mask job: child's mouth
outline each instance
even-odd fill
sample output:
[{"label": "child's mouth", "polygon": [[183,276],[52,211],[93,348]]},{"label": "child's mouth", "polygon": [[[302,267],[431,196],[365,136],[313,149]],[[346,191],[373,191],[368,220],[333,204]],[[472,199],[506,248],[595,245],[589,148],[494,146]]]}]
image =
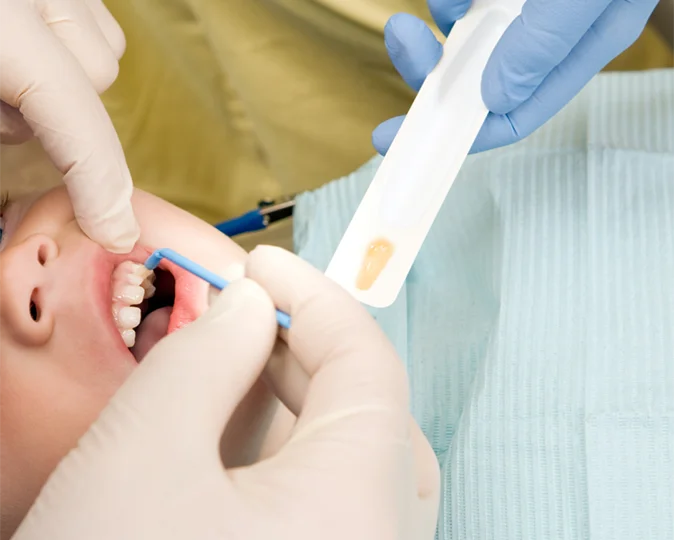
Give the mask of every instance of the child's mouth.
[{"label": "child's mouth", "polygon": [[139,363],[147,353],[158,341],[169,333],[171,317],[175,302],[175,279],[169,271],[158,269],[155,272],[156,278],[154,284],[156,290],[155,294],[143,301],[139,307],[141,311],[141,319],[136,331],[136,338],[134,346],[130,350]]},{"label": "child's mouth", "polygon": [[134,271],[141,265],[131,261],[124,261],[112,272],[112,310],[116,325],[122,339],[133,355],[137,362],[141,361],[145,356],[162,338],[194,321],[200,314],[202,302],[198,302],[198,294],[205,284],[192,275],[164,260],[155,271],[151,280],[143,280]]}]

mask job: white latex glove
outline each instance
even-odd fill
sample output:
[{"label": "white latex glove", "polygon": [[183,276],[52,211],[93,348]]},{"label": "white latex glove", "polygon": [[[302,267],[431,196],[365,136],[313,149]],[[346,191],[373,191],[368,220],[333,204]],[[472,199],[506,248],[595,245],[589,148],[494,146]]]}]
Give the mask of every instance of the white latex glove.
[{"label": "white latex glove", "polygon": [[120,142],[109,117],[98,95],[110,86],[118,75],[118,60],[124,52],[125,42],[123,32],[101,0],[0,0],[0,141],[4,143],[20,143],[36,135],[56,167],[63,174],[79,225],[88,236],[111,251],[128,253],[138,239],[139,230],[130,202],[133,186]]},{"label": "white latex glove", "polygon": [[[434,454],[409,415],[407,379],[403,366],[386,338],[366,311],[332,282],[291,254],[275,248],[259,248],[250,255],[246,274],[256,280],[241,279],[226,289],[207,314],[187,328],[164,339],[150,353],[74,450],[58,467],[16,535],[15,540],[103,540],[242,539],[312,540],[433,539],[438,508],[439,476]],[[277,337],[274,304],[292,315],[292,328],[281,337],[288,344],[275,349],[283,360],[277,363],[275,384],[284,386],[283,377],[307,379],[299,416],[285,444],[272,457],[252,465],[226,470],[219,457],[218,446],[223,428],[269,359]],[[293,372],[279,367],[297,362]]]}]

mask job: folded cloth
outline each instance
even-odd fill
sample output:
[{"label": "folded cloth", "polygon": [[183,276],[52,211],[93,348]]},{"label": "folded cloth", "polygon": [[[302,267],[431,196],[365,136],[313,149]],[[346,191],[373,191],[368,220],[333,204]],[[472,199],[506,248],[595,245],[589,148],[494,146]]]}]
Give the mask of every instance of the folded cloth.
[{"label": "folded cloth", "polygon": [[[412,392],[412,412],[433,446],[442,468],[443,494],[438,533],[441,539],[517,539],[670,540],[674,533],[674,70],[598,76],[564,111],[533,136],[516,145],[469,158],[451,190],[397,301],[389,309],[372,311],[407,366]],[[294,236],[297,253],[324,270],[380,161],[375,159],[353,174],[297,199]]]}]

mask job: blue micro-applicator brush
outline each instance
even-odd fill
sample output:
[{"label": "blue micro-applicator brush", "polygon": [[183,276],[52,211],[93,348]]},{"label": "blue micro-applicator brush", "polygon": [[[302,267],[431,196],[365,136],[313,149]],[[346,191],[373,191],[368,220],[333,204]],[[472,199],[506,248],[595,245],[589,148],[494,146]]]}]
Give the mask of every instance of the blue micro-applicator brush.
[{"label": "blue micro-applicator brush", "polygon": [[[228,281],[191,260],[181,255],[169,248],[163,248],[157,250],[145,261],[144,266],[148,271],[152,271],[156,269],[162,259],[167,259],[185,270],[202,279],[218,290],[224,289],[229,283]],[[277,310],[276,318],[278,323],[282,328],[289,329],[290,327],[291,318],[287,313]]]}]

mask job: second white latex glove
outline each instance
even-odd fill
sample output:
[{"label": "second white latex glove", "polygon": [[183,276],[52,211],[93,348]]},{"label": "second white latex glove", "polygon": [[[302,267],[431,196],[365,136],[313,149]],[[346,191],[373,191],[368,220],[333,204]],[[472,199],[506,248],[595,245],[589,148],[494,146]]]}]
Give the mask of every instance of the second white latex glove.
[{"label": "second white latex glove", "polygon": [[[246,278],[230,285],[201,320],[163,340],[153,349],[74,450],[57,469],[17,533],[16,540],[58,539],[79,540],[133,539],[152,540],[214,539],[343,540],[432,539],[437,518],[439,473],[432,451],[409,416],[407,380],[403,365],[371,316],[341,289],[292,254],[267,247],[252,253],[247,270],[265,288]],[[292,327],[284,337],[300,371],[308,376],[307,390],[299,397],[299,416],[284,445],[269,459],[247,466],[226,470],[217,452],[221,434],[240,401],[259,377],[275,345],[277,333],[274,305],[292,314]]]},{"label": "second white latex glove", "polygon": [[101,0],[0,0],[0,140],[4,143],[20,143],[35,135],[59,171],[63,174],[79,225],[89,237],[111,251],[128,253],[138,239],[139,230],[130,202],[133,186],[119,138],[98,95],[113,83],[118,73],[118,60],[124,52],[125,40],[121,29]]}]

